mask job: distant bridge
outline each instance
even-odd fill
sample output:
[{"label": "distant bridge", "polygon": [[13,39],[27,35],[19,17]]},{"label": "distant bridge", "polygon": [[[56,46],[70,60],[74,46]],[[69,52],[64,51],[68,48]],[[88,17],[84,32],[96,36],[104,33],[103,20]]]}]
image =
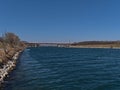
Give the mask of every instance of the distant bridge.
[{"label": "distant bridge", "polygon": [[47,46],[60,47],[69,47],[70,44],[68,43],[27,43],[25,44],[29,47],[36,47]]}]

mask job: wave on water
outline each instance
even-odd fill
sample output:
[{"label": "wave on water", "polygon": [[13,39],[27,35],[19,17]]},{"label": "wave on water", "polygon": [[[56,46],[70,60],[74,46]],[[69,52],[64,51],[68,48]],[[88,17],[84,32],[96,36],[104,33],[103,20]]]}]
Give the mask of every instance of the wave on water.
[{"label": "wave on water", "polygon": [[67,48],[47,47],[41,47],[37,48],[29,48],[24,51],[19,60],[20,61],[18,64],[16,69],[12,72],[10,76],[6,81],[4,90],[120,90],[120,50],[116,49],[92,49],[86,48],[88,49],[78,48]]}]

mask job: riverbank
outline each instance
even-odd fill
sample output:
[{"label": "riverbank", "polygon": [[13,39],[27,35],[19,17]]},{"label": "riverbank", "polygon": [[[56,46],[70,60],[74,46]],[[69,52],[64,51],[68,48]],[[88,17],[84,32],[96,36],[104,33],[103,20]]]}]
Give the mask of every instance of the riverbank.
[{"label": "riverbank", "polygon": [[107,48],[120,49],[120,41],[82,41],[84,42],[79,42],[73,43],[70,45],[68,46],[71,48]]},{"label": "riverbank", "polygon": [[15,68],[17,60],[22,52],[23,52],[23,48],[22,50],[17,51],[9,61],[8,59],[8,62],[4,65],[3,65],[1,69],[0,67],[0,85],[1,87],[2,83],[4,83],[4,79],[8,76],[11,71]]},{"label": "riverbank", "polygon": [[116,49],[120,49],[120,46],[112,45],[70,45],[69,48],[109,48]]},{"label": "riverbank", "polygon": [[19,58],[19,56],[21,53],[26,47],[26,46],[23,41],[21,41],[19,37],[13,33],[9,32],[6,33],[2,35],[4,36],[0,37],[0,90],[1,90],[1,86],[3,82],[4,84],[4,80],[6,76],[8,76],[9,73],[15,68],[17,59]]}]

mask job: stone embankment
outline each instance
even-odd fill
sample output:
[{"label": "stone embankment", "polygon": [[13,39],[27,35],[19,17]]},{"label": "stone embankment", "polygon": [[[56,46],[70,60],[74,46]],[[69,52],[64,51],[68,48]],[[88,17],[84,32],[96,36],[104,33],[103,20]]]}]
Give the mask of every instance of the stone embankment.
[{"label": "stone embankment", "polygon": [[16,62],[19,57],[19,56],[22,51],[23,50],[16,52],[12,58],[10,59],[12,60],[8,60],[8,61],[5,65],[4,64],[2,68],[0,68],[0,84],[2,84],[4,80],[4,78],[8,75],[11,70],[13,70],[16,65]]}]

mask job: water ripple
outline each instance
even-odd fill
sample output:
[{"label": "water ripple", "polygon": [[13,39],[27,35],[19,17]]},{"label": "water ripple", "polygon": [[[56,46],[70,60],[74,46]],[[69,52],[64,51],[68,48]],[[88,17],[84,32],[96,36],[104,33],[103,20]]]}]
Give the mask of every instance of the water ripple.
[{"label": "water ripple", "polygon": [[86,49],[80,48],[82,49],[66,48],[65,48],[45,47],[42,47],[38,48],[30,48],[24,52],[20,59],[20,61],[17,66],[17,67],[14,71],[6,81],[7,81],[5,85],[5,90],[120,90],[120,50],[114,49]]}]

